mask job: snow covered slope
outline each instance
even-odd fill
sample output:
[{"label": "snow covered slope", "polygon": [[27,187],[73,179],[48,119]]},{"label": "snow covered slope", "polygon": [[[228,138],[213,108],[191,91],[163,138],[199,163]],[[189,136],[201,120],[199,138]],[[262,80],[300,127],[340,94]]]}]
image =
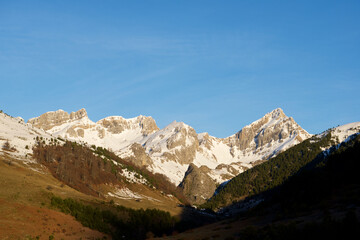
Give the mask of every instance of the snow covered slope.
[{"label": "snow covered slope", "polygon": [[129,119],[118,116],[105,118],[95,123],[88,118],[85,108],[69,114],[61,110],[46,113],[36,118],[30,119],[29,122],[35,126],[43,129],[54,135],[111,149],[121,157],[126,158],[139,165],[144,165],[154,172],[161,173],[168,176],[170,180],[176,184],[181,182],[190,163],[194,163],[197,167],[204,166],[211,178],[220,183],[227,180],[262,161],[269,159],[282,151],[303,141],[311,136],[296,123],[291,117],[287,117],[280,108],[267,114],[262,118],[247,126],[237,133],[225,139],[213,137],[206,133],[197,134],[193,128],[184,123],[175,121],[159,131],[154,120],[150,117],[141,116]]},{"label": "snow covered slope", "polygon": [[354,122],[352,123],[351,123],[340,126],[333,128],[331,128],[325,131],[320,134],[316,135],[317,138],[321,138],[327,135],[330,131],[331,135],[331,139],[332,143],[331,146],[329,146],[323,149],[324,151],[329,153],[330,149],[332,146],[336,146],[337,149],[341,143],[349,141],[350,139],[356,135],[360,134],[360,122]]},{"label": "snow covered slope", "polygon": [[355,123],[344,124],[346,125],[339,126],[330,130],[332,135],[332,139],[337,141],[336,142],[336,143],[340,143],[348,140],[348,138],[354,134],[356,134],[360,133],[360,122],[353,122]]},{"label": "snow covered slope", "polygon": [[30,124],[25,123],[21,117],[14,118],[2,112],[0,114],[0,152],[3,154],[8,154],[15,158],[27,161],[32,161],[31,157],[28,156],[32,153],[32,148],[38,140],[48,142],[53,137],[48,133],[41,129],[36,128]]}]

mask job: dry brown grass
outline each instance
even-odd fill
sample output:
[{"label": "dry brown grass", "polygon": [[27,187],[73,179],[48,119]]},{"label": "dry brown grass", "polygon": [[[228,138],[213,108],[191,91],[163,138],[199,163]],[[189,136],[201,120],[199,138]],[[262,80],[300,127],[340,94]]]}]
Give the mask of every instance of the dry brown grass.
[{"label": "dry brown grass", "polygon": [[101,239],[105,237],[109,239],[111,237],[83,226],[72,217],[72,216],[44,208],[27,205],[9,201],[8,200],[0,199],[0,239],[36,239],[37,237],[40,239],[48,239],[52,236],[56,239]]}]

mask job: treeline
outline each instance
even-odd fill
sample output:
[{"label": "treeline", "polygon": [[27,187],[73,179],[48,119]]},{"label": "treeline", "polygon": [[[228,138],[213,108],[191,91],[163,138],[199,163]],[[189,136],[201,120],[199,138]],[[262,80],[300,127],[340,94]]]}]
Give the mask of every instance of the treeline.
[{"label": "treeline", "polygon": [[221,189],[218,190],[218,193],[207,202],[199,207],[214,210],[250,196],[256,195],[273,188],[279,186],[292,175],[294,174],[307,164],[319,157],[321,158],[322,148],[335,144],[331,140],[331,131],[327,135],[321,138],[314,137],[304,141],[262,164],[256,166],[240,174],[234,178]]},{"label": "treeline", "polygon": [[[48,146],[41,141],[38,141],[38,143],[33,149],[33,157],[39,162],[48,167],[53,176],[70,186],[82,192],[96,196],[100,195],[94,187],[99,184],[106,183],[123,184],[127,183],[127,179],[121,174],[124,169],[133,172],[147,180],[150,185],[149,187],[154,187],[162,191],[167,194],[172,194],[182,202],[188,204],[186,199],[180,190],[177,189],[175,185],[170,182],[166,176],[156,173],[152,173],[144,167],[140,168],[132,163],[128,162],[117,156],[112,152],[104,148],[93,146],[90,148],[85,145],[82,145],[75,142],[65,141],[63,145],[53,141]],[[116,164],[112,161],[114,161],[120,164]]]},{"label": "treeline", "polygon": [[177,220],[167,212],[156,209],[137,210],[120,206],[111,206],[110,210],[105,210],[89,205],[84,205],[84,204],[69,198],[64,199],[54,196],[51,199],[51,206],[56,208],[65,213],[70,214],[85,226],[111,235],[115,239],[143,239],[150,237],[166,235],[170,234],[177,229]]}]

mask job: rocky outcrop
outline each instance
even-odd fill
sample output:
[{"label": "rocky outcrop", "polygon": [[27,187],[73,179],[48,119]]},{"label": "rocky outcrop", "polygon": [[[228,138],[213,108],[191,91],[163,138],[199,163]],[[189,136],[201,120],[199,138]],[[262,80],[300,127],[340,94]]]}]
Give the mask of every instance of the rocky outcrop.
[{"label": "rocky outcrop", "polygon": [[180,184],[179,187],[182,191],[185,196],[191,204],[199,205],[203,203],[212,196],[216,188],[215,182],[206,174],[207,168],[199,168],[193,164],[190,164],[186,172],[183,180]]},{"label": "rocky outcrop", "polygon": [[146,136],[159,130],[158,126],[156,124],[155,120],[151,117],[143,116],[139,116],[141,117],[138,117],[139,122],[138,123],[142,130],[143,135]]},{"label": "rocky outcrop", "polygon": [[[182,165],[192,163],[196,155],[199,145],[197,134],[193,128],[181,122],[174,122],[169,125],[165,128],[157,132],[147,139],[143,145],[150,157],[161,157],[163,161],[174,161]],[[159,146],[159,141],[161,143]]]},{"label": "rocky outcrop", "polygon": [[124,159],[133,163],[137,166],[141,167],[150,165],[153,163],[151,158],[145,153],[145,149],[139,144],[137,143],[133,143],[130,148],[134,155],[129,157],[124,158]]},{"label": "rocky outcrop", "polygon": [[125,130],[129,130],[139,128],[141,129],[141,133],[145,136],[159,130],[159,129],[156,124],[154,119],[152,117],[142,116],[137,117],[132,119],[126,119],[122,117],[118,116],[111,116],[113,117],[108,117],[98,121],[97,124],[98,124],[104,127],[109,132],[113,134],[119,134],[123,132]]},{"label": "rocky outcrop", "polygon": [[68,113],[60,109],[60,110],[49,112],[43,114],[38,117],[34,118],[28,120],[28,123],[32,124],[35,127],[42,129],[46,131],[70,121],[77,120],[82,118],[87,117],[87,113],[85,109],[80,109],[79,111]]},{"label": "rocky outcrop", "polygon": [[86,110],[83,108],[75,112],[71,112],[70,115],[70,120],[76,120],[86,117],[88,117]]}]

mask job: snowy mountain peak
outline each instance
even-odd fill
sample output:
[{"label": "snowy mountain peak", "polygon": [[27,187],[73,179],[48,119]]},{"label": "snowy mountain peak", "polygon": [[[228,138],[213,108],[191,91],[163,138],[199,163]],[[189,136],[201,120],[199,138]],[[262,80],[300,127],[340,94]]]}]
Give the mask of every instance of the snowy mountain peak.
[{"label": "snowy mountain peak", "polygon": [[[242,129],[249,128],[258,128],[261,126],[262,126],[267,123],[269,124],[273,124],[277,122],[275,121],[281,119],[286,119],[288,118],[285,114],[281,108],[278,108],[266,114],[261,118],[246,126]],[[291,117],[289,120],[293,120]]]},{"label": "snowy mountain peak", "polygon": [[297,124],[292,117],[287,117],[281,108],[277,108],[251,124],[246,126],[236,134],[228,138],[227,141],[233,146],[237,146],[239,150],[242,150],[250,148],[254,150],[264,147],[269,144],[277,142],[282,142],[286,139],[290,138],[294,138],[298,143],[312,136],[308,133]]},{"label": "snowy mountain peak", "polygon": [[271,118],[274,119],[286,117],[285,113],[284,112],[281,108],[277,108],[272,111],[264,115],[266,116],[263,117],[267,118]]}]

